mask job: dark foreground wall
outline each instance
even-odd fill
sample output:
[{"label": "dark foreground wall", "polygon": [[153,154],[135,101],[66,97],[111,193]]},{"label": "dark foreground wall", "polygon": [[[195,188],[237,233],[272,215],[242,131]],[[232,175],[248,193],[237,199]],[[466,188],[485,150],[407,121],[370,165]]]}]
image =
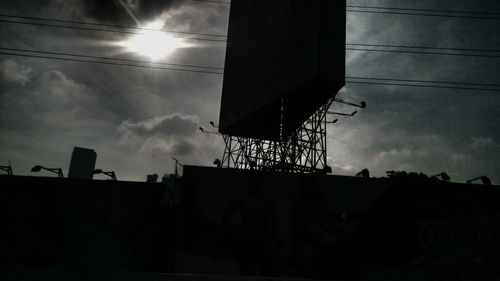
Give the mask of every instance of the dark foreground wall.
[{"label": "dark foreground wall", "polygon": [[[183,203],[184,209],[182,222],[183,240],[182,262],[177,264],[178,269],[201,273],[224,273],[238,274],[242,264],[249,263],[248,255],[255,255],[255,251],[248,251],[248,243],[258,248],[253,240],[248,238],[247,227],[241,216],[260,215],[258,210],[250,210],[246,202],[253,200],[246,190],[258,182],[274,203],[273,214],[276,218],[271,239],[259,239],[267,248],[261,251],[272,258],[249,258],[260,267],[264,264],[271,265],[273,274],[337,280],[498,280],[500,276],[500,207],[500,188],[496,186],[484,186],[449,183],[423,177],[402,177],[389,179],[361,178],[322,175],[306,176],[266,173],[256,176],[247,171],[196,167],[185,167],[184,174]],[[233,215],[229,221],[224,219],[226,212],[239,204],[244,211]]]},{"label": "dark foreground wall", "polygon": [[39,177],[0,176],[0,215],[1,219],[0,244],[0,262],[2,267],[43,267],[143,271],[171,271],[171,257],[173,253],[173,213],[168,203],[168,186],[160,184],[98,180],[82,180]]},{"label": "dark foreground wall", "polygon": [[[130,272],[181,272],[216,276],[239,275],[242,262],[248,263],[248,240],[258,254],[263,248],[259,243],[265,243],[267,258],[257,257],[257,273],[265,272],[278,276],[305,277],[334,280],[499,280],[500,274],[500,187],[445,183],[440,181],[416,178],[384,179],[366,179],[325,175],[305,176],[268,173],[255,175],[247,171],[185,166],[182,186],[177,189],[179,197],[170,196],[175,183],[168,185],[127,182],[95,181],[32,177],[0,176],[0,266],[7,280],[27,280],[30,272],[36,280],[51,267],[50,274],[111,271]],[[248,239],[248,226],[241,218],[242,202],[248,202],[248,188],[257,184],[272,202],[272,221],[268,239]],[[253,207],[247,204],[243,209],[260,209],[258,199]],[[262,262],[267,264],[267,270],[263,270]],[[228,209],[233,209],[232,215],[228,216]],[[134,277],[141,281],[140,273]]]}]

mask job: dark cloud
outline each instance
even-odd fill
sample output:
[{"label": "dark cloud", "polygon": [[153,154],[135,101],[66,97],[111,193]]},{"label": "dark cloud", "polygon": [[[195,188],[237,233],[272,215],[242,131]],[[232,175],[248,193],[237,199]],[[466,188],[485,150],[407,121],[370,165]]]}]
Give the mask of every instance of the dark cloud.
[{"label": "dark cloud", "polygon": [[192,153],[194,149],[194,145],[191,142],[183,140],[173,145],[172,150],[173,154],[181,156],[188,155]]},{"label": "dark cloud", "polygon": [[[84,0],[84,6],[88,15],[93,18],[102,22],[106,22],[118,24],[135,24],[134,22],[123,7],[118,0]],[[151,19],[162,14],[167,9],[178,6],[184,0],[122,0],[133,12],[136,17],[141,21]]]}]

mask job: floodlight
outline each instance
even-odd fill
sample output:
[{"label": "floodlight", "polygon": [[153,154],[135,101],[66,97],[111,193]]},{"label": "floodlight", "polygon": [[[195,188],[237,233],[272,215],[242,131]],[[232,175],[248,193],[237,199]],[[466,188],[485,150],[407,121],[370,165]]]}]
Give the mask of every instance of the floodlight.
[{"label": "floodlight", "polygon": [[34,165],[36,166],[32,167],[31,172],[38,172],[42,170],[42,169],[45,170],[49,171],[58,175],[58,177],[63,178],[63,173],[61,168],[46,168],[40,165]]},{"label": "floodlight", "polygon": [[112,179],[110,180],[115,180],[116,182],[117,178],[116,175],[114,171],[104,171],[101,169],[94,169],[93,174],[101,174],[101,173],[110,177]]},{"label": "floodlight", "polygon": [[467,184],[472,184],[474,181],[481,180],[481,182],[485,185],[489,185],[487,186],[491,185],[491,180],[486,176],[480,176],[482,177],[478,177],[471,179],[467,180]]},{"label": "floodlight", "polygon": [[368,178],[370,177],[369,170],[365,168],[364,169],[357,173],[356,174],[355,176],[358,177],[364,178]]},{"label": "floodlight", "polygon": [[323,168],[324,173],[328,174],[332,173],[333,170],[331,169],[333,168],[328,165],[325,165],[324,170]]},{"label": "floodlight", "polygon": [[31,170],[31,172],[39,172],[43,167],[39,165],[34,166]]}]

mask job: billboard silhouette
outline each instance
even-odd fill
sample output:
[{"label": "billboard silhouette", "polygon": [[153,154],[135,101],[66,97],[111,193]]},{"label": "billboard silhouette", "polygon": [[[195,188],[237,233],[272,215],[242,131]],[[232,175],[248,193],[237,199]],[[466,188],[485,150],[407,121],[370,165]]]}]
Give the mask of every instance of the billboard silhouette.
[{"label": "billboard silhouette", "polygon": [[345,52],[346,4],[345,0],[312,0],[308,1],[286,0],[235,0],[231,2],[225,66],[219,127],[221,133],[236,136],[273,140],[278,140],[290,134],[343,87],[345,82]]}]

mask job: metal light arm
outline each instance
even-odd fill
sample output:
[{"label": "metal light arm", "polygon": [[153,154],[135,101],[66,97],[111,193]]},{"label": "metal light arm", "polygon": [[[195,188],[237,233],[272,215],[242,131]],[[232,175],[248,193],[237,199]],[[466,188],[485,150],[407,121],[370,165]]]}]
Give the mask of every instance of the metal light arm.
[{"label": "metal light arm", "polygon": [[359,104],[358,104],[351,102],[346,101],[336,98],[335,97],[334,102],[336,102],[349,105],[361,108],[366,108],[366,103],[367,102],[363,101]]},{"label": "metal light arm", "polygon": [[472,178],[474,179],[467,180],[467,184],[472,184],[474,181],[481,180],[484,185],[491,185],[491,181],[488,177],[484,176],[479,176],[481,177]]},{"label": "metal light arm", "polygon": [[356,111],[355,111],[349,114],[347,113],[336,112],[332,111],[329,111],[327,112],[328,114],[337,115],[351,117],[352,117],[358,112]]},{"label": "metal light arm", "polygon": [[116,181],[117,179],[117,178],[114,171],[111,171],[107,172],[103,171],[102,173],[110,177],[111,179]]},{"label": "metal light arm", "polygon": [[13,175],[12,167],[10,166],[0,166],[0,170],[7,172],[7,175]]},{"label": "metal light arm", "polygon": [[38,172],[43,169],[57,174],[59,178],[64,178],[64,176],[61,168],[46,168],[40,165],[36,165],[30,170],[33,172]]},{"label": "metal light arm", "polygon": [[183,164],[177,159],[173,157],[172,158],[175,162],[175,170],[174,172],[175,176],[178,176],[178,167],[179,165],[182,169],[184,166],[184,164]]},{"label": "metal light arm", "polygon": [[217,135],[221,135],[220,133],[212,131],[207,130],[202,127],[199,127],[199,129],[202,133],[209,134]]},{"label": "metal light arm", "polygon": [[116,181],[117,179],[116,175],[114,171],[104,171],[100,169],[95,169],[93,172],[93,174],[101,174],[101,173],[106,175],[110,177],[111,179]]}]

